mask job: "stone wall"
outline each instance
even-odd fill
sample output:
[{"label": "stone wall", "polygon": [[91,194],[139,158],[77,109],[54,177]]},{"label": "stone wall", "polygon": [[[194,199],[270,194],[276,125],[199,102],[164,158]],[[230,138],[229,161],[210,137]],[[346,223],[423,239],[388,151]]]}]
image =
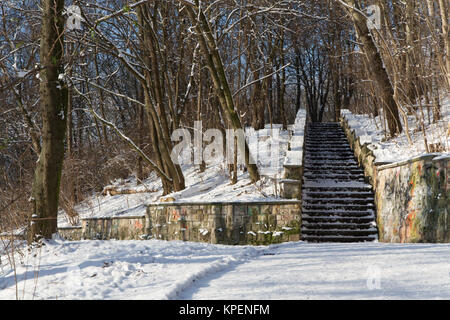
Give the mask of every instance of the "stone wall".
[{"label": "stone wall", "polygon": [[75,227],[68,227],[58,228],[58,232],[61,237],[68,240],[75,241],[84,239],[101,240],[117,239],[120,240],[147,239],[148,222],[145,216],[137,216],[135,217],[115,217],[93,218],[87,218],[81,219],[81,226]]},{"label": "stone wall", "polygon": [[81,226],[77,226],[75,227],[63,227],[58,228],[58,234],[63,238],[67,240],[73,241],[77,241],[82,239],[82,228]]},{"label": "stone wall", "polygon": [[386,242],[450,242],[450,219],[449,215],[450,201],[450,183],[448,173],[449,158],[435,159],[437,155],[427,155],[399,163],[377,167],[376,189],[377,218],[380,240]]},{"label": "stone wall", "polygon": [[81,219],[81,227],[73,228],[59,228],[60,236],[69,240],[92,239],[104,240],[113,239],[125,240],[134,239],[151,239],[193,241],[220,244],[251,244],[258,245],[300,240],[301,218],[301,201],[293,200],[274,202],[224,203],[167,203],[149,204],[146,216],[136,217],[88,218]]},{"label": "stone wall", "polygon": [[284,201],[280,202],[259,203],[255,202],[247,203],[192,203],[188,204],[170,203],[156,204],[148,206],[149,236],[157,239],[172,240],[195,241],[219,244],[253,244],[257,245],[300,240],[301,206],[299,201]]},{"label": "stone wall", "polygon": [[379,164],[385,164],[376,162],[376,158],[373,153],[368,147],[369,143],[361,144],[359,137],[355,133],[349,126],[347,121],[345,118],[341,118],[341,125],[343,129],[351,147],[354,152],[359,164],[364,170],[365,177],[367,182],[374,186],[374,182],[376,178],[376,168]]},{"label": "stone wall", "polygon": [[298,112],[296,119],[295,124],[291,126],[292,131],[292,135],[288,144],[288,148],[283,166],[284,166],[284,172],[283,179],[279,181],[281,188],[281,194],[284,199],[296,199],[301,200],[302,188],[303,166],[305,137],[306,115],[306,110],[300,109]]},{"label": "stone wall", "polygon": [[379,242],[450,242],[450,219],[449,215],[450,201],[450,186],[448,170],[450,157],[438,157],[434,153],[406,161],[395,163],[385,163],[377,162],[373,152],[368,148],[368,144],[361,144],[359,138],[349,126],[345,118],[341,118],[341,124],[358,161],[363,167],[367,181],[372,185],[375,192],[375,199],[377,215],[377,221],[379,232]]},{"label": "stone wall", "polygon": [[147,236],[148,222],[145,216],[138,217],[121,217],[95,218],[83,219],[81,220],[82,226],[82,239],[95,239],[102,240],[113,239],[124,240],[145,239]]}]

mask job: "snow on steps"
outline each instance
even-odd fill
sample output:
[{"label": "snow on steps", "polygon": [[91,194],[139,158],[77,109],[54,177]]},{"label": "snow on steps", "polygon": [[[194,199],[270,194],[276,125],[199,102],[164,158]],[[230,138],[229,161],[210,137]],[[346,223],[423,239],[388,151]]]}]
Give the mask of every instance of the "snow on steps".
[{"label": "snow on steps", "polygon": [[343,131],[337,123],[318,123],[309,125],[306,135],[302,198],[302,239],[311,242],[360,242],[377,240],[377,232],[375,217],[374,197],[370,186],[364,182],[364,173],[355,160],[352,152]]}]

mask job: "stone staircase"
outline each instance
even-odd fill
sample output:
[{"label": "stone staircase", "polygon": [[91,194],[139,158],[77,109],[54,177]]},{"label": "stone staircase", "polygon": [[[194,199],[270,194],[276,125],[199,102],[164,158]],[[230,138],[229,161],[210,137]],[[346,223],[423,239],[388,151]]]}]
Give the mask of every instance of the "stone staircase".
[{"label": "stone staircase", "polygon": [[345,135],[338,123],[309,123],[306,131],[303,170],[302,205],[302,240],[310,242],[357,242],[374,241],[378,239],[375,217],[374,196],[370,185],[364,182],[364,171],[359,167]]}]

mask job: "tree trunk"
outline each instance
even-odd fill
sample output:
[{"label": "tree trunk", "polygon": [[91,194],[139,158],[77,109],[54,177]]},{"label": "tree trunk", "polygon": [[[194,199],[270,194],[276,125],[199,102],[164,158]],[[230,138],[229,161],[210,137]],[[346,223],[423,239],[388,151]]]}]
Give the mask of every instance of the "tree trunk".
[{"label": "tree trunk", "polygon": [[[235,110],[233,98],[225,73],[224,67],[220,55],[218,51],[216,42],[212,34],[208,21],[202,11],[199,9],[198,0],[196,0],[194,5],[190,3],[186,6],[187,11],[192,23],[194,26],[201,48],[206,60],[208,69],[212,78],[215,90],[221,106],[223,114],[227,116],[229,122],[234,130],[242,129],[242,127],[239,116]],[[241,150],[245,156],[245,162],[252,182],[257,182],[260,178],[257,166],[250,158],[250,152],[247,141],[244,142],[244,150]],[[201,11],[197,12],[194,12],[194,8]]]},{"label": "tree trunk", "polygon": [[448,23],[449,7],[448,1],[439,0],[439,6],[441,18],[442,29],[442,33],[444,44],[444,51],[443,56],[444,58],[446,79],[447,83],[447,89],[450,90],[450,28]]},{"label": "tree trunk", "polygon": [[63,40],[64,20],[62,13],[64,6],[64,0],[42,0],[43,13],[41,29],[40,58],[42,69],[40,76],[40,100],[43,123],[42,128],[42,149],[36,165],[31,199],[35,202],[28,237],[29,244],[39,238],[50,238],[57,230],[57,216],[61,174],[64,155],[64,142],[66,129],[67,105],[67,86],[59,79],[59,75],[64,73],[63,55],[64,49]]},{"label": "tree trunk", "polygon": [[[138,144],[139,148],[143,149],[144,139],[144,123],[145,113],[144,106],[140,105],[138,107]],[[140,154],[137,160],[137,171],[136,176],[138,185],[139,184],[141,184],[144,178],[143,167],[143,158]],[[136,82],[137,98],[138,100],[143,103],[144,101],[144,96],[142,90],[142,86],[141,86],[137,83]]]},{"label": "tree trunk", "polygon": [[294,68],[295,66],[296,76],[296,115],[299,110],[301,106],[301,84],[300,69],[300,65],[299,58],[300,52],[296,51],[295,63]]},{"label": "tree trunk", "polygon": [[357,37],[362,44],[362,50],[370,63],[369,68],[370,66],[371,75],[377,83],[381,98],[383,102],[391,138],[402,132],[402,126],[400,120],[398,106],[394,98],[394,89],[391,83],[383,62],[368,28],[367,24],[367,20],[365,16],[361,14],[361,9],[355,0],[343,0],[349,7],[345,6],[345,9],[349,12],[356,30]]},{"label": "tree trunk", "polygon": [[[143,53],[142,58],[146,65],[144,72],[146,82],[142,83],[144,95],[145,106],[149,128],[154,131],[151,135],[152,139],[153,149],[156,155],[158,165],[172,181],[163,181],[164,193],[166,194],[175,191],[182,191],[185,187],[185,180],[180,166],[171,160],[172,143],[166,112],[167,103],[164,97],[164,85],[160,71],[161,55],[158,40],[155,35],[158,31],[154,29],[156,23],[151,15],[151,9],[147,6],[140,6],[137,12],[138,20],[141,27],[140,34],[140,43]],[[154,5],[158,6],[159,2]]]}]

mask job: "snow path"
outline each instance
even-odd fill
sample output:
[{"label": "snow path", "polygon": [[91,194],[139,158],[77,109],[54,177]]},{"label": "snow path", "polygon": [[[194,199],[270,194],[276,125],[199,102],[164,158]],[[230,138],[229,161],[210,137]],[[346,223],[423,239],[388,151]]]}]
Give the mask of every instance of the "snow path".
[{"label": "snow path", "polygon": [[[297,242],[265,246],[231,246],[175,241],[146,240],[142,241],[100,241],[90,240],[73,242],[54,240],[43,247],[40,253],[23,251],[23,258],[16,254],[18,285],[18,295],[20,299],[79,299],[87,300],[107,299],[199,299],[252,299],[450,299],[450,244],[387,244],[381,243],[335,244],[330,243],[316,244]],[[0,250],[2,264],[0,270],[0,299],[16,299],[14,272],[7,263],[4,251]],[[37,281],[34,275],[35,270],[39,271]]]},{"label": "snow path", "polygon": [[270,254],[261,255],[250,261],[208,276],[200,280],[179,298],[188,300],[217,299],[256,299],[282,300],[299,299],[450,299],[450,245],[440,245],[430,244],[416,245],[368,243],[364,244],[323,244],[289,243],[282,245]]},{"label": "snow path", "polygon": [[173,285],[169,293],[166,294],[164,298],[169,299],[185,299],[186,292],[188,293],[197,290],[197,283],[203,283],[212,277],[214,278],[216,274],[224,274],[234,269],[237,265],[250,262],[248,260],[254,259],[265,253],[269,248],[248,247],[241,253],[240,253],[235,257],[231,256],[227,256],[206,266],[202,269],[188,275],[186,279],[179,282]]}]

